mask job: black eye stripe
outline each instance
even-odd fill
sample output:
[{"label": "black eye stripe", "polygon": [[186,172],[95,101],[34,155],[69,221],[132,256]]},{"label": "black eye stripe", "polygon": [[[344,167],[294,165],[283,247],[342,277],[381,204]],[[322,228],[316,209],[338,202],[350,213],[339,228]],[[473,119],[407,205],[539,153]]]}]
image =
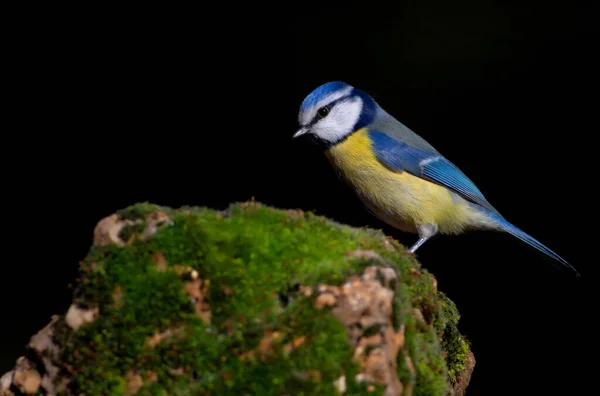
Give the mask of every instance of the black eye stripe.
[{"label": "black eye stripe", "polygon": [[[330,103],[318,109],[315,115],[312,120],[309,124],[309,126],[311,126],[315,124],[322,119],[329,115],[329,113],[334,106],[340,102],[345,101],[348,97],[348,95],[342,97],[337,99]],[[326,109],[324,115],[320,114],[322,110],[323,110]]]}]

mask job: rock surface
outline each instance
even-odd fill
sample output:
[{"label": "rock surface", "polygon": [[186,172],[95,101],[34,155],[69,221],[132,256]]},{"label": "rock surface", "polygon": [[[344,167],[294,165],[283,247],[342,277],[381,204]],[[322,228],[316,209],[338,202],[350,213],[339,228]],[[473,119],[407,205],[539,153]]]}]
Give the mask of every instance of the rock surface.
[{"label": "rock surface", "polygon": [[94,245],[80,265],[80,275],[71,307],[34,335],[12,370],[0,377],[0,396],[27,394],[106,394],[147,395],[176,393],[290,395],[298,394],[393,395],[464,395],[476,361],[467,342],[457,329],[459,315],[455,305],[439,290],[436,279],[419,265],[404,247],[377,231],[344,226],[308,212],[279,210],[253,202],[233,205],[224,213],[204,208],[167,208],[145,203],[131,206],[100,221],[94,231]]}]

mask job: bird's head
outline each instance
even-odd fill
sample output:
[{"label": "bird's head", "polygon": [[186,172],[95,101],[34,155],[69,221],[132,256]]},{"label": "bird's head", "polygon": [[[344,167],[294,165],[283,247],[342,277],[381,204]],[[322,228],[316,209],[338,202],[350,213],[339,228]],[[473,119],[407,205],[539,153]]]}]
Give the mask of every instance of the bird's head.
[{"label": "bird's head", "polygon": [[300,107],[298,117],[299,129],[293,136],[294,138],[304,135],[310,135],[318,142],[327,146],[334,145],[361,128],[370,124],[373,120],[377,113],[378,107],[374,100],[367,94],[343,82],[334,81],[323,84],[311,92],[303,101]]}]

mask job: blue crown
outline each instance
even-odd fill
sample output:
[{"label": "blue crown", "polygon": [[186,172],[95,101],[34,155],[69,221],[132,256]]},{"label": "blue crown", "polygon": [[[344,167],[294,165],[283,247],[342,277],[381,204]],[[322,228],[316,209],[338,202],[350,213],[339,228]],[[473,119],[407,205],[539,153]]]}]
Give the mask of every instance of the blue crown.
[{"label": "blue crown", "polygon": [[342,90],[346,89],[350,86],[344,82],[334,81],[323,84],[311,92],[304,100],[301,105],[301,110],[305,110],[313,106],[320,101],[320,100],[333,93]]}]

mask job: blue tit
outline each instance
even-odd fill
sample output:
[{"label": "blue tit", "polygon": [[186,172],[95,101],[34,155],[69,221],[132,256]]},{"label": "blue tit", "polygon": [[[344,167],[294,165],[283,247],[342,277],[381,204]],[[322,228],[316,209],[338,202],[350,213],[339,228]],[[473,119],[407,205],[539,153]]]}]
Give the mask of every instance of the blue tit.
[{"label": "blue tit", "polygon": [[413,253],[435,234],[460,234],[468,230],[490,230],[506,232],[555,259],[563,265],[580,275],[569,263],[547,247],[510,223],[493,207],[470,179],[458,168],[426,141],[385,111],[370,95],[345,83],[334,81],[320,86],[310,93],[301,103],[298,116],[299,128],[293,138],[306,135],[322,146],[329,161],[340,176],[354,191],[369,212],[386,223],[402,231],[418,235],[418,240],[410,247],[409,252]]}]

